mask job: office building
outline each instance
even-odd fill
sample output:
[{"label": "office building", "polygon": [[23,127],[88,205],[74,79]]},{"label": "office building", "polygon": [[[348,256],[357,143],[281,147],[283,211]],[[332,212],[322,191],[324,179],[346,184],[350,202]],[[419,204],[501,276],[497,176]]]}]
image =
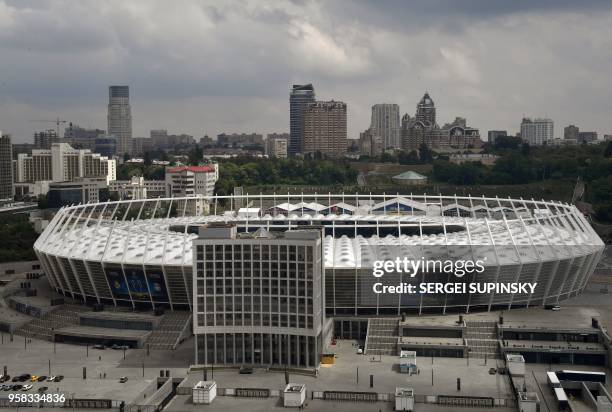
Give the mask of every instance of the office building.
[{"label": "office building", "polygon": [[117,154],[121,156],[126,153],[131,153],[132,149],[132,119],[130,102],[129,97],[129,86],[109,86],[109,96],[107,120],[108,124],[108,134],[114,136],[117,140]]},{"label": "office building", "polygon": [[64,131],[64,137],[61,141],[69,144],[76,149],[89,149],[92,151],[96,152],[95,147],[96,138],[106,135],[106,131],[101,129],[87,129],[71,123]]},{"label": "office building", "polygon": [[0,130],[0,200],[10,199],[12,200],[15,194],[14,188],[13,169],[13,159],[11,139],[10,135],[3,135]]},{"label": "office building", "polygon": [[384,150],[391,149],[397,149],[401,148],[400,133],[400,121],[399,106],[396,104],[377,104],[372,106],[371,125],[370,127],[372,135],[379,136],[383,139]]},{"label": "office building", "polygon": [[108,187],[110,194],[116,194],[119,199],[129,199],[133,200],[150,199],[164,197],[166,194],[166,180],[146,180],[141,176],[134,176],[129,180],[117,180],[109,182]]},{"label": "office building", "polygon": [[498,138],[501,137],[505,137],[508,135],[506,130],[492,130],[488,131],[488,143],[493,144],[495,144]]},{"label": "office building", "polygon": [[579,129],[577,126],[573,125],[569,125],[564,128],[564,139],[567,140],[572,140],[576,143],[578,141],[578,137]]},{"label": "office building", "polygon": [[34,133],[34,147],[38,149],[50,149],[52,144],[60,142],[60,139],[58,135],[56,130],[51,129]]},{"label": "office building", "polygon": [[106,202],[109,198],[101,198],[101,190],[106,188],[106,181],[103,179],[89,179],[85,178],[73,181],[61,182],[53,182],[49,183],[47,195],[47,201],[48,207],[53,209],[67,206],[90,203]]},{"label": "office building", "polygon": [[206,166],[184,166],[168,168],[165,175],[166,191],[166,196],[171,197],[187,197],[200,195],[205,196],[211,196],[214,194],[215,184],[219,176],[219,170],[217,162]]},{"label": "office building", "polygon": [[361,155],[373,157],[381,155],[383,151],[383,140],[381,136],[372,133],[372,129],[370,128],[361,133],[358,142],[358,150]]},{"label": "office building", "polygon": [[289,134],[285,133],[278,134],[278,133],[267,134],[265,145],[265,153],[268,157],[283,158],[287,157],[288,148]]},{"label": "office building", "polygon": [[308,84],[304,85],[293,85],[290,94],[290,137],[288,149],[289,156],[294,156],[302,152],[304,139],[304,113],[308,105],[315,102],[315,92],[312,84]]},{"label": "office building", "polygon": [[17,156],[15,181],[22,183],[33,183],[39,181],[66,182],[73,181],[78,178],[91,177],[103,177],[108,181],[116,180],[116,164],[114,160],[85,149],[75,149],[65,143],[54,143],[50,150],[36,149],[32,150],[32,154],[21,153]]},{"label": "office building", "polygon": [[304,129],[303,154],[318,155],[335,158],[344,156],[347,151],[347,107],[345,102],[333,101],[319,101],[309,104],[304,113]]},{"label": "office building", "polygon": [[324,282],[323,233],[320,227],[282,232],[269,232],[262,228],[253,233],[238,233],[235,225],[222,224],[199,228],[199,238],[193,241],[193,267],[197,267],[193,281],[194,299],[194,333],[196,340],[196,363],[226,365],[269,365],[281,367],[317,368],[324,345],[330,339],[323,334],[331,331],[331,322],[326,322],[324,302]]},{"label": "office building", "polygon": [[533,119],[529,118],[523,118],[521,125],[521,136],[522,140],[530,145],[535,146],[546,144],[554,139],[554,124],[551,119],[543,118],[537,118]]},{"label": "office building", "polygon": [[94,146],[92,151],[108,158],[112,158],[115,156],[117,148],[117,139],[113,136],[103,135],[99,135],[93,140]]}]

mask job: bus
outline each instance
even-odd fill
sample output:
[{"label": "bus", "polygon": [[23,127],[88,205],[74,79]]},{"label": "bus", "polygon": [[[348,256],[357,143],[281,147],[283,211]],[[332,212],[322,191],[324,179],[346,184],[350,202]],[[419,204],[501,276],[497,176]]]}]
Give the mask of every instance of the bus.
[{"label": "bus", "polygon": [[588,382],[599,382],[605,385],[606,379],[606,374],[603,372],[587,371],[565,370],[555,371],[555,373],[559,381],[563,381],[565,380],[569,381]]},{"label": "bus", "polygon": [[547,378],[548,382],[552,389],[553,388],[557,388],[561,387],[560,381],[555,373],[556,372],[547,372]]}]

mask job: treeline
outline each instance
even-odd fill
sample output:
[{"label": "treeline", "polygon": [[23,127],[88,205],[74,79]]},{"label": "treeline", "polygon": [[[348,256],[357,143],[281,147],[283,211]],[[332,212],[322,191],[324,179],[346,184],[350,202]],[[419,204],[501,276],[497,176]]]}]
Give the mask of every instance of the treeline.
[{"label": "treeline", "polygon": [[437,155],[436,151],[432,151],[426,144],[421,144],[418,150],[406,151],[398,151],[393,153],[385,152],[377,156],[372,156],[362,155],[359,157],[359,161],[368,162],[393,163],[398,163],[403,165],[430,164]]},{"label": "treeline", "polygon": [[134,164],[122,164],[117,167],[117,180],[128,180],[134,176],[142,176],[148,180],[165,180],[165,170],[164,166],[158,165]]},{"label": "treeline", "polygon": [[2,239],[2,246],[0,249],[0,262],[25,261],[32,260],[36,260],[37,258],[33,250],[33,245],[38,236],[34,230],[32,225],[28,220],[28,215],[20,214],[8,215],[0,216],[0,239]]},{"label": "treeline", "polygon": [[238,186],[273,185],[322,185],[355,184],[357,175],[357,171],[351,168],[348,162],[344,160],[285,159],[258,159],[251,157],[246,156],[220,161],[219,179],[216,184],[216,194],[225,195],[233,193],[233,187]]},{"label": "treeline", "polygon": [[514,184],[522,184],[553,179],[562,179],[575,180],[579,178],[584,180],[587,188],[585,200],[592,203],[599,219],[607,222],[612,221],[612,141],[606,144],[569,146],[565,147],[530,147],[526,145],[516,145],[512,147],[495,148],[491,151],[500,156],[493,166],[486,166],[479,162],[468,162],[460,164],[453,164],[446,160],[438,159],[433,162],[432,177],[437,181],[460,185],[493,184],[497,185]]}]

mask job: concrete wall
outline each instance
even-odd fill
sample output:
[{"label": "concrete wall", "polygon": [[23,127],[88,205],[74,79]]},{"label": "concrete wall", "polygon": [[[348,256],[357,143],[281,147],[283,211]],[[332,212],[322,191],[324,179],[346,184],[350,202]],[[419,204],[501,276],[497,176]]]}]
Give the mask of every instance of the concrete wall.
[{"label": "concrete wall", "polygon": [[[35,260],[33,261],[24,261],[10,262],[0,263],[0,275],[3,275],[7,273],[7,271],[14,271],[14,273],[37,272],[42,272],[39,261]],[[35,264],[39,266],[39,269],[34,269]]]}]

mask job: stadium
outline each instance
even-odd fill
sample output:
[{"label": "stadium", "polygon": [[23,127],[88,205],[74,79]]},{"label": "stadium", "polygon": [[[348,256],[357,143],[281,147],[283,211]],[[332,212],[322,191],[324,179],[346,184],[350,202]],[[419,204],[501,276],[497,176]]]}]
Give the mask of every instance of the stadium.
[{"label": "stadium", "polygon": [[[320,227],[323,233],[322,252],[324,267],[324,305],[327,316],[352,317],[379,315],[395,316],[405,313],[429,313],[468,312],[554,304],[580,293],[585,287],[603,252],[604,244],[575,206],[554,201],[450,196],[345,194],[247,195],[148,199],[77,205],[61,208],[33,246],[53,289],[66,296],[89,305],[97,304],[133,307],[136,311],[165,307],[175,310],[193,310],[193,243],[200,227],[217,224],[234,224],[239,233],[281,232],[310,227]],[[398,257],[457,260],[483,259],[484,271],[463,276],[461,282],[521,283],[528,282],[537,284],[531,293],[494,293],[379,295],[371,293],[373,261]],[[407,279],[400,274],[390,274],[386,280],[401,282],[457,282],[459,278],[449,273],[421,273]]]}]

